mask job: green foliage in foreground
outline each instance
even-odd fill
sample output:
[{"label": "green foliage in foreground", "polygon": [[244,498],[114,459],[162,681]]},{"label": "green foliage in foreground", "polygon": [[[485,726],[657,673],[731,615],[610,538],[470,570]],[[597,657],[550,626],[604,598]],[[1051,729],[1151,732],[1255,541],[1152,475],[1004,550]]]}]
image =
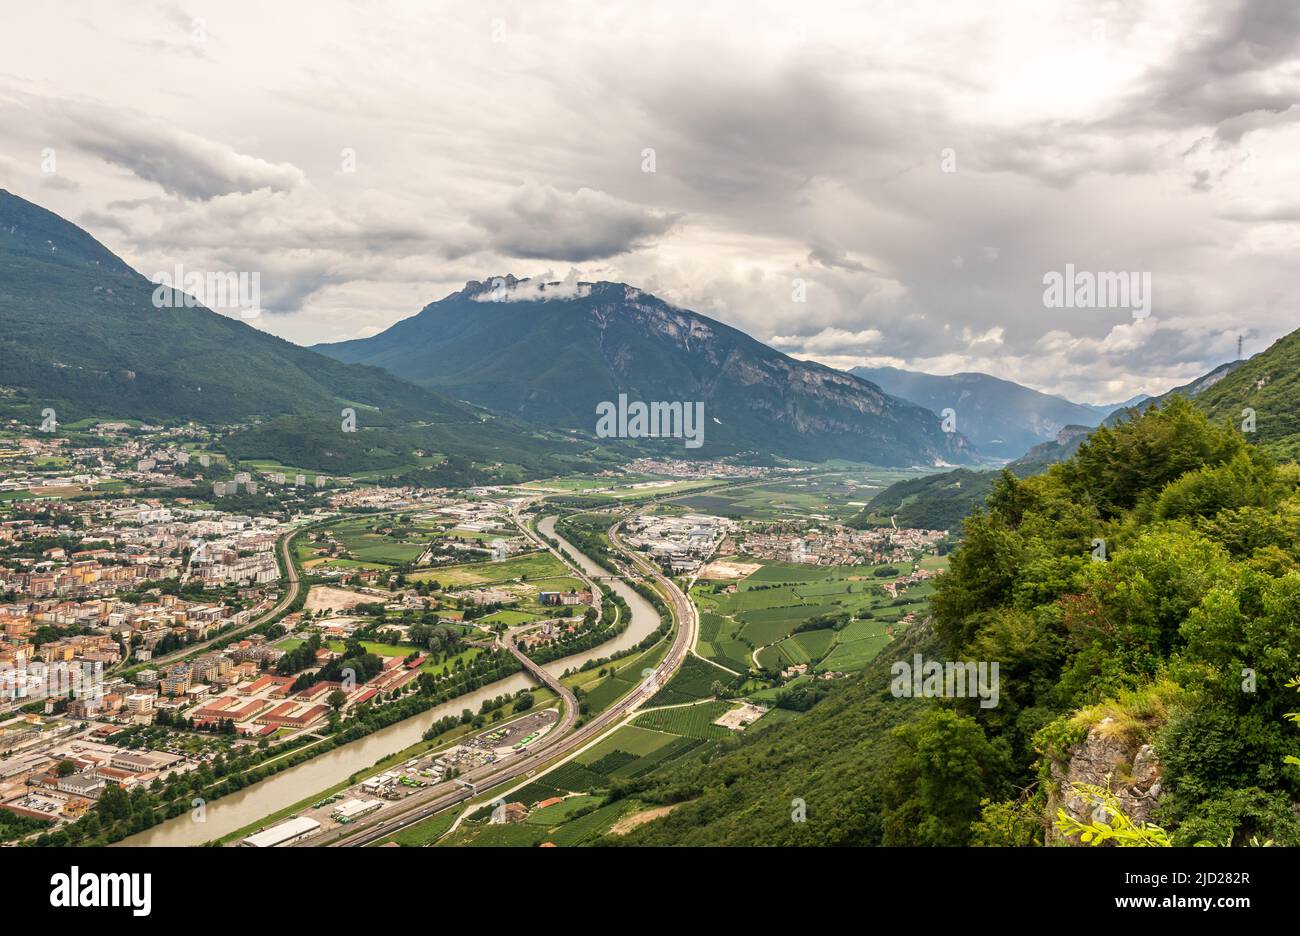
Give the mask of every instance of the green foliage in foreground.
[{"label": "green foliage in foreground", "polygon": [[[1297,814],[1299,733],[1286,717],[1296,707],[1289,687],[1300,661],[1300,469],[1275,463],[1230,427],[1216,425],[1184,399],[1173,399],[1163,407],[1094,434],[1069,461],[1024,481],[1007,472],[997,479],[984,509],[966,521],[964,541],[932,599],[934,633],[921,648],[930,659],[999,661],[1000,704],[981,709],[975,700],[898,700],[889,695],[885,658],[797,719],[764,731],[703,763],[675,765],[635,793],[642,801],[682,803],[672,813],[631,833],[626,842],[652,844],[1039,844],[1059,817],[1047,809],[1051,758],[1063,758],[1101,718],[1133,749],[1149,742],[1161,761],[1163,791],[1154,823],[1176,844],[1300,844]],[[907,660],[927,629],[918,626],[889,656]],[[807,822],[790,820],[795,796],[807,802]]]}]

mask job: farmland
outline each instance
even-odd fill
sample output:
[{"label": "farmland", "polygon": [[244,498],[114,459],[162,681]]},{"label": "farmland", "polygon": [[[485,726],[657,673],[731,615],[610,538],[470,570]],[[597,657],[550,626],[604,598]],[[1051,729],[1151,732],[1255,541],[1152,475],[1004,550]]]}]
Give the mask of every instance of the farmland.
[{"label": "farmland", "polygon": [[[738,735],[734,731],[711,723],[735,704],[727,701],[709,701],[679,707],[650,709],[587,750],[504,797],[506,802],[523,804],[530,811],[522,821],[491,825],[486,808],[468,817],[458,830],[437,843],[441,845],[540,845],[547,842],[559,846],[593,844],[610,835],[625,831],[621,828],[610,833],[621,819],[657,806],[634,798],[606,797],[613,785],[646,777],[667,766],[702,755]],[[451,822],[434,816],[423,829],[416,827],[397,839],[402,844],[421,845],[442,834]],[[747,731],[758,731],[768,716]]]},{"label": "farmland", "polygon": [[427,580],[436,581],[444,588],[509,582],[518,580],[536,583],[544,579],[547,583],[563,580],[573,583],[577,581],[567,575],[567,570],[563,563],[548,552],[537,551],[498,561],[451,565],[413,573],[408,578],[413,581]]},{"label": "farmland", "polygon": [[634,721],[634,726],[701,740],[723,738],[733,734],[732,730],[712,723],[731,707],[730,703],[723,701],[712,701],[647,711]]},{"label": "farmland", "polygon": [[349,518],[330,525],[326,530],[300,539],[295,545],[299,561],[308,569],[348,568],[383,569],[416,561],[425,550],[432,537],[438,533],[438,528],[432,525],[413,522],[406,518],[367,516]]},{"label": "farmland", "polygon": [[[906,623],[906,615],[922,613],[934,586],[928,582],[911,585],[899,598],[890,598],[879,585],[894,578],[874,575],[882,566],[831,567],[780,563],[769,563],[739,582],[706,582],[695,585],[691,594],[701,611],[699,655],[740,673],[756,664],[773,670],[803,663],[818,671],[859,671]],[[910,563],[892,564],[903,575],[913,570]]]},{"label": "farmland", "polygon": [[707,492],[676,498],[673,503],[683,509],[746,520],[800,520],[817,519],[844,522],[857,514],[874,495],[897,480],[914,476],[916,472],[898,469],[864,468],[860,466],[714,493]]}]

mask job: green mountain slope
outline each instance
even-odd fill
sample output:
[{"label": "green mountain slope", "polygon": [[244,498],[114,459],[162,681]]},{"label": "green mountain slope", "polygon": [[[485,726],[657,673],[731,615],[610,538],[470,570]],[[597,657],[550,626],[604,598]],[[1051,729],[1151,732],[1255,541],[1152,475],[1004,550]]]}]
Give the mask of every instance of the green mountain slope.
[{"label": "green mountain slope", "polygon": [[980,454],[1006,458],[1016,458],[1026,453],[1032,446],[1052,440],[1067,425],[1096,426],[1106,414],[1095,409],[982,373],[961,373],[950,375],[934,375],[888,367],[855,367],[849,372],[873,382],[890,394],[923,406],[938,414],[950,407],[956,414],[957,427],[971,442]]},{"label": "green mountain slope", "polygon": [[[1255,412],[1255,431],[1245,436],[1279,459],[1294,461],[1300,456],[1300,331],[1289,334],[1249,360],[1227,362],[1199,378],[1154,397],[1143,398],[1131,407],[1117,409],[1101,423],[1110,429],[1153,408],[1163,407],[1176,398],[1188,399],[1213,419],[1242,428],[1248,407]],[[996,472],[955,471],[899,482],[882,491],[852,522],[859,527],[887,526],[892,515],[900,526],[933,526],[940,529],[955,529],[974,508],[982,504],[993,483]],[[1089,436],[1091,425],[1065,426],[1054,440],[1039,444],[1005,467],[1019,478],[1029,477],[1073,456]]]},{"label": "green mountain slope", "polygon": [[[896,482],[883,490],[850,522],[851,526],[865,529],[892,525],[926,529],[957,530],[968,515],[983,504],[1000,472],[958,469]],[[1066,426],[1053,440],[1036,445],[1020,458],[1002,468],[1020,479],[1035,474],[1072,456],[1086,439],[1092,429],[1085,426]]]},{"label": "green mountain slope", "polygon": [[1214,418],[1240,425],[1246,417],[1244,409],[1254,410],[1255,430],[1249,437],[1276,456],[1295,461],[1300,454],[1300,330],[1280,339],[1267,349],[1235,367],[1226,376],[1200,391],[1196,403]]},{"label": "green mountain slope", "polygon": [[[413,382],[543,425],[594,433],[597,405],[626,393],[630,401],[703,401],[705,417],[704,447],[686,454],[713,455],[749,451],[813,460],[837,457],[885,465],[958,464],[971,460],[963,437],[942,432],[938,418],[923,408],[891,397],[869,382],[817,364],[794,360],[725,325],[619,283],[580,284],[579,289],[538,293],[533,283],[506,276],[490,283],[472,283],[376,336],[317,348],[341,360],[377,365]],[[664,443],[665,452],[682,452],[680,440]]]},{"label": "green mountain slope", "polygon": [[398,380],[376,368],[350,367],[203,308],[154,308],[152,285],[77,226],[8,192],[0,191],[0,355],[3,359],[4,411],[10,414],[24,402],[37,407],[54,405],[64,422],[86,415],[232,422],[253,415],[296,413],[333,416],[345,405],[369,407],[372,422],[390,424],[417,418],[474,422],[475,416],[464,406]]},{"label": "green mountain slope", "polygon": [[[0,190],[0,417],[35,425],[46,407],[54,409],[61,425],[86,417],[135,418],[152,421],[192,420],[210,423],[242,423],[254,418],[301,417],[297,442],[262,433],[256,455],[298,466],[328,470],[335,459],[313,455],[334,448],[348,448],[357,467],[387,467],[388,456],[368,460],[363,453],[384,447],[366,433],[379,427],[401,430],[401,438],[385,437],[384,446],[396,445],[404,456],[417,449],[488,462],[526,463],[540,472],[563,467],[552,455],[575,448],[571,443],[543,442],[518,425],[401,380],[379,368],[339,362],[204,308],[155,308],[153,286],[82,229],[21,198]],[[343,408],[355,409],[359,432],[348,438],[341,432]],[[300,432],[308,426],[315,443],[303,446]]]}]

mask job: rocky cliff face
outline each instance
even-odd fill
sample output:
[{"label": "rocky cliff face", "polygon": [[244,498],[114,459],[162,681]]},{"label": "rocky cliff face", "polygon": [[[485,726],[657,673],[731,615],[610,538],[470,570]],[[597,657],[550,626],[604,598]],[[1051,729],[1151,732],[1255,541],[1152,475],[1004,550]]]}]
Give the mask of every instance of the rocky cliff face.
[{"label": "rocky cliff face", "polygon": [[[1078,784],[1109,787],[1119,801],[1119,808],[1136,823],[1152,822],[1156,804],[1161,791],[1161,766],[1149,743],[1135,744],[1132,740],[1113,731],[1114,720],[1108,717],[1091,727],[1084,740],[1070,749],[1068,760],[1054,760],[1050,766],[1054,788],[1048,799],[1047,818],[1053,824],[1059,808],[1081,822],[1088,823],[1105,816],[1096,813],[1099,804],[1075,789]],[[1052,824],[1045,837],[1047,845],[1079,845],[1078,841],[1061,835]]]}]

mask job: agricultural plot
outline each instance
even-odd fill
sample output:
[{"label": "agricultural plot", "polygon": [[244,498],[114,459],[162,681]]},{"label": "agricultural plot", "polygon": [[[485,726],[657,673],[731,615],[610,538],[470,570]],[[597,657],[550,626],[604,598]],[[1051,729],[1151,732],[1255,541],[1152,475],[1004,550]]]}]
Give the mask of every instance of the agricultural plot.
[{"label": "agricultural plot", "polygon": [[634,726],[700,740],[724,738],[734,734],[730,729],[712,723],[732,707],[732,702],[714,701],[700,704],[647,711],[634,720]]},{"label": "agricultural plot", "polygon": [[607,767],[615,761],[621,760],[620,754],[633,758],[646,756],[673,741],[661,733],[632,726],[625,726],[603,741],[577,757],[577,762],[599,773],[607,772],[597,765],[603,765]]},{"label": "agricultural plot", "polygon": [[733,674],[713,664],[692,655],[688,655],[678,670],[664,687],[659,690],[649,701],[650,706],[672,705],[697,701],[714,695],[713,684],[719,682],[729,686],[739,681]]},{"label": "agricultural plot", "polygon": [[[862,668],[892,637],[885,632],[888,625],[896,632],[907,614],[922,614],[934,587],[932,581],[913,585],[899,598],[890,598],[880,586],[893,578],[875,575],[881,568],[896,568],[900,574],[910,572],[912,565],[837,567],[772,562],[737,583],[736,591],[728,595],[718,582],[701,583],[691,593],[701,611],[700,639],[697,648],[701,656],[741,673],[756,664],[774,670],[805,663],[815,670],[853,671]],[[818,617],[849,617],[850,625],[838,631],[830,628],[799,631],[800,626]]]},{"label": "agricultural plot", "polygon": [[[737,672],[745,672],[751,665],[750,655],[752,650],[735,638],[732,630],[733,620],[714,613],[705,612],[701,615],[700,636],[696,650],[703,656]],[[723,627],[727,627],[727,633],[723,634]]]},{"label": "agricultural plot", "polygon": [[576,761],[569,761],[545,776],[543,780],[560,792],[590,792],[601,788],[608,782],[604,776],[587,768]]},{"label": "agricultural plot", "polygon": [[546,781],[551,778],[547,777],[528,784],[510,795],[509,800],[523,803],[525,805],[531,807],[544,800],[564,795],[568,792]]},{"label": "agricultural plot", "polygon": [[828,653],[831,647],[836,641],[836,632],[828,630],[816,630],[795,634],[782,643],[788,644],[790,654],[795,657],[794,662],[799,663],[805,663],[820,659]]},{"label": "agricultural plot", "polygon": [[624,815],[637,808],[635,803],[621,800],[609,804],[571,821],[551,831],[547,839],[562,847],[579,845],[595,839],[604,834]]},{"label": "agricultural plot", "polygon": [[739,519],[761,520],[805,519],[819,517],[842,522],[854,517],[875,495],[895,481],[914,476],[915,472],[847,466],[844,469],[741,488],[725,492],[696,494],[675,499],[673,503],[686,509]]},{"label": "agricultural plot", "polygon": [[518,580],[528,581],[559,578],[566,578],[567,570],[563,563],[548,552],[537,551],[498,561],[458,564],[413,573],[408,578],[414,580],[430,580],[439,582],[443,587],[467,586],[506,582]]},{"label": "agricultural plot", "polygon": [[853,671],[861,669],[869,662],[890,642],[891,638],[883,635],[847,642],[838,642],[833,649],[815,668],[820,671]]},{"label": "agricultural plot", "polygon": [[598,684],[587,692],[584,698],[588,706],[589,713],[598,714],[626,693],[631,691],[640,683],[636,673],[622,672],[613,676],[607,676]]}]

